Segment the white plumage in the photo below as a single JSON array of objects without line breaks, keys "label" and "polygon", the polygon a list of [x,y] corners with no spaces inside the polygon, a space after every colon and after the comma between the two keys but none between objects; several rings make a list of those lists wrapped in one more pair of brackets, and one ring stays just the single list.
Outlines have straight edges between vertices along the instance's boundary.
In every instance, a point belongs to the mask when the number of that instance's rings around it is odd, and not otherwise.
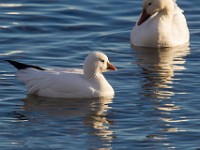
[{"label": "white plumage", "polygon": [[[28,94],[32,95],[36,95],[45,97],[60,98],[87,98],[110,97],[114,97],[114,91],[111,85],[107,81],[101,73],[108,70],[116,70],[116,68],[109,62],[108,57],[104,54],[100,52],[91,52],[85,60],[83,70],[76,69],[72,69],[60,71],[54,70],[47,70],[39,67],[28,65],[23,64],[7,60],[14,66],[19,69],[16,75],[19,80],[25,83],[28,90]],[[22,67],[20,65],[26,65]]]},{"label": "white plumage", "polygon": [[186,20],[184,15],[183,14],[183,10],[178,7],[176,3],[176,0],[143,0],[143,8],[140,18],[132,29],[130,39],[131,43],[135,46],[146,47],[173,47],[185,44],[189,42],[189,32]]}]

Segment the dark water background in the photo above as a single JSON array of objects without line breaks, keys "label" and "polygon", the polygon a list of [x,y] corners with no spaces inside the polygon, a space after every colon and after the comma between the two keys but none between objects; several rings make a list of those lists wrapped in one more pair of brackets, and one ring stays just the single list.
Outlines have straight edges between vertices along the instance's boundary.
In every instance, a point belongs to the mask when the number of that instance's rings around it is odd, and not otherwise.
[{"label": "dark water background", "polygon": [[[0,7],[0,127],[0,149],[11,149],[15,150],[36,149],[44,150],[57,149],[110,149],[163,150],[168,149],[195,150],[200,149],[200,101],[199,97],[200,69],[199,65],[200,49],[199,39],[200,35],[200,0],[178,0],[178,4],[184,9],[191,35],[190,45],[176,48],[159,50],[151,49],[138,49],[130,46],[129,39],[130,32],[141,10],[141,0],[104,0],[100,1],[92,0],[0,0]],[[2,60],[11,59],[30,64],[34,64],[44,67],[73,67],[81,68],[85,57],[89,52],[96,50],[101,51],[107,54],[111,62],[118,67],[118,71],[105,73],[106,77],[116,91],[115,99],[81,100],[65,100],[33,98],[27,97],[25,86],[15,79],[15,69]]]}]

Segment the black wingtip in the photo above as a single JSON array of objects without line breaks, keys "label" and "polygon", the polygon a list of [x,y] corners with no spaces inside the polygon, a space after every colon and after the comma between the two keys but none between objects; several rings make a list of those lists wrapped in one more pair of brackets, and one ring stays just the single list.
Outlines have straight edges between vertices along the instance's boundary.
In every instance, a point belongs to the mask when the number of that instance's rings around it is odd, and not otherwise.
[{"label": "black wingtip", "polygon": [[9,60],[4,60],[8,62],[19,70],[30,68],[34,68],[40,70],[46,70],[42,68],[37,66],[29,65],[21,63],[15,61]]}]

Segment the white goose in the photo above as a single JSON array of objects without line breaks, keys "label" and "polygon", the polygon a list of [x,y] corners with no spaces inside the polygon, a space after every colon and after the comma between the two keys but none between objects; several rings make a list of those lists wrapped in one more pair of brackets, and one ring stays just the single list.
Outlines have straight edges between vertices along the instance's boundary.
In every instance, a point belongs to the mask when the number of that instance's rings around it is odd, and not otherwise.
[{"label": "white goose", "polygon": [[136,24],[133,28],[131,32],[131,44],[142,47],[173,47],[177,46],[182,45],[189,42],[189,32],[186,20],[182,10],[177,6],[176,1],[177,0],[143,0],[143,8],[142,13],[139,20],[138,20]]},{"label": "white goose", "polygon": [[99,52],[91,52],[86,58],[84,62],[83,70],[79,71],[70,69],[70,71],[60,71],[44,69],[40,67],[36,66],[28,65],[9,60],[6,60],[18,69],[18,71],[16,74],[17,78],[23,82],[24,82],[28,90],[28,95],[34,95],[46,97],[57,98],[89,98],[110,97],[114,97],[114,91],[111,85],[107,81],[101,73],[110,70],[117,70],[117,68],[110,63],[107,56],[103,53]]}]

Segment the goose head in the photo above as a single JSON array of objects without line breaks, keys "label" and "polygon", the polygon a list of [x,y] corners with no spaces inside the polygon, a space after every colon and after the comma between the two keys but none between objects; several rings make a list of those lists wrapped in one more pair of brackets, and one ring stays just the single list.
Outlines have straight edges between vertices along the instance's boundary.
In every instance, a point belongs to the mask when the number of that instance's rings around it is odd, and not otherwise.
[{"label": "goose head", "polygon": [[156,13],[163,13],[164,15],[168,15],[168,13],[173,11],[174,7],[174,0],[143,0],[142,7],[142,13],[140,18],[137,24],[138,25],[140,25],[153,15]]},{"label": "goose head", "polygon": [[84,62],[83,71],[84,69],[84,75],[89,78],[97,75],[109,70],[117,70],[117,68],[109,62],[108,58],[104,53],[100,52],[91,52],[86,58]]}]

